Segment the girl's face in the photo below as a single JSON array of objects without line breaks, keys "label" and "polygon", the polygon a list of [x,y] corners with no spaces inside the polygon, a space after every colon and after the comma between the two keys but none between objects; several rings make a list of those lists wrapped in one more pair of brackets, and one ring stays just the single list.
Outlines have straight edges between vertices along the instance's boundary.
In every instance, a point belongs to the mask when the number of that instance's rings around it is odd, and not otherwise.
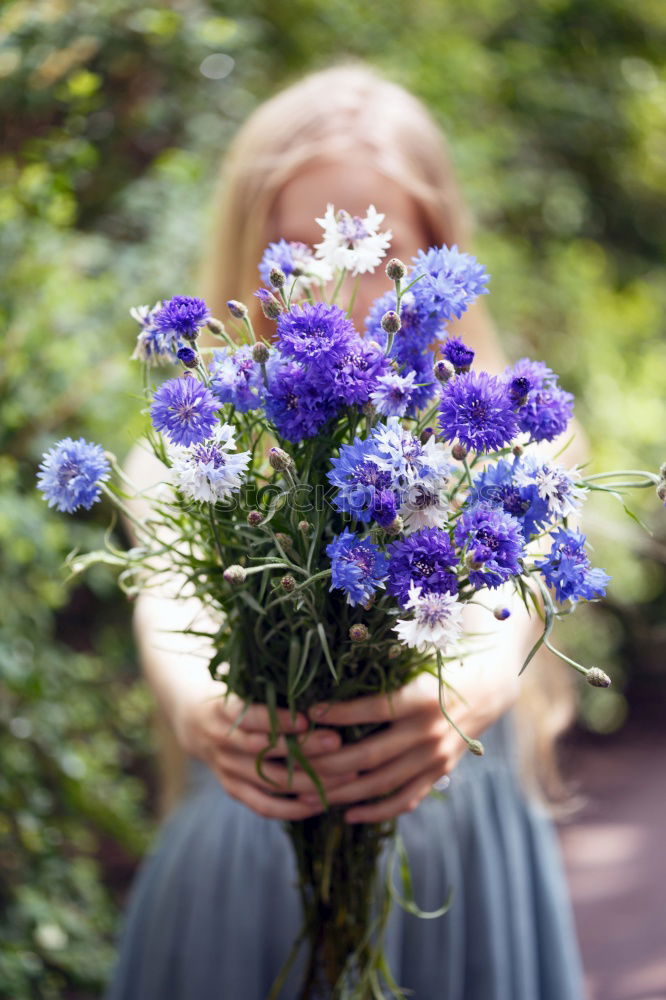
[{"label": "girl's face", "polygon": [[[408,263],[419,248],[426,248],[428,237],[414,201],[402,187],[369,165],[336,163],[323,161],[306,167],[284,186],[278,197],[272,212],[267,243],[283,238],[289,241],[298,241],[312,245],[321,241],[323,231],[314,218],[322,217],[329,202],[337,209],[345,209],[352,215],[364,216],[370,203],[386,216],[380,228],[392,230],[393,236],[386,260],[397,257]],[[373,273],[362,275],[352,315],[359,332],[363,333],[363,321],[373,300],[393,287],[386,275],[384,260]],[[349,278],[337,303],[346,308],[353,286],[353,280]]]}]

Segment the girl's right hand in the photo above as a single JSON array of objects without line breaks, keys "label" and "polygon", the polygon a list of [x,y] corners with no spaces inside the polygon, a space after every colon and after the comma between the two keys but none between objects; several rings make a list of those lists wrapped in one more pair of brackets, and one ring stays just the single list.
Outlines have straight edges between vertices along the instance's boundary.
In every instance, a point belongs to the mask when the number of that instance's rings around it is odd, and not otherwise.
[{"label": "girl's right hand", "polygon": [[[269,744],[270,720],[266,705],[253,705],[246,709],[241,699],[232,694],[198,698],[180,706],[173,722],[177,739],[185,752],[198,758],[208,765],[230,796],[243,803],[263,817],[284,820],[301,820],[322,812],[324,807],[321,802],[306,804],[291,796],[316,791],[315,785],[305,771],[295,766],[291,779],[284,759],[287,754],[286,736],[280,735],[276,744],[264,756],[261,778],[256,768],[257,755]],[[281,734],[296,734],[308,758],[317,770],[317,757],[337,750],[340,746],[340,734],[334,729],[312,728],[307,718],[299,713],[294,720],[287,709],[277,709]],[[357,773],[322,777],[322,785],[327,792],[355,779]]]}]

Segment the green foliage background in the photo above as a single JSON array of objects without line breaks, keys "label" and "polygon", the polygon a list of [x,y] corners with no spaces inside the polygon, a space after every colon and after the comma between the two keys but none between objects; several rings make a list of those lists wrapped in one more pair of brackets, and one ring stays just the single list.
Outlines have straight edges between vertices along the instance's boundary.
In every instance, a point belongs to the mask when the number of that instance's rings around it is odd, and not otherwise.
[{"label": "green foliage background", "polygon": [[[589,434],[595,466],[652,468],[663,460],[666,419],[664,311],[666,264],[666,5],[656,0],[364,0],[185,0],[148,6],[126,0],[8,0],[0,11],[0,105],[3,109],[0,190],[3,349],[0,358],[0,712],[4,734],[0,743],[0,993],[16,1000],[95,997],[107,977],[119,901],[153,830],[150,708],[129,638],[129,611],[103,571],[69,594],[62,585],[62,560],[72,547],[99,543],[106,523],[103,510],[72,521],[48,511],[32,489],[39,455],[55,438],[84,434],[123,455],[140,425],[129,356],[134,332],[128,306],[187,290],[205,231],[205,215],[219,158],[237,125],[264,96],[299,74],[343,57],[366,58],[426,100],[450,137],[462,186],[478,220],[477,252],[493,276],[491,306],[510,356],[544,356],[578,397],[578,417]],[[567,639],[615,676],[615,690],[582,699],[581,718],[592,729],[611,731],[633,706],[664,693],[665,534],[652,496],[640,504],[657,535],[647,540],[605,500],[593,503],[590,522],[598,558],[616,580],[606,607],[582,614]]]}]

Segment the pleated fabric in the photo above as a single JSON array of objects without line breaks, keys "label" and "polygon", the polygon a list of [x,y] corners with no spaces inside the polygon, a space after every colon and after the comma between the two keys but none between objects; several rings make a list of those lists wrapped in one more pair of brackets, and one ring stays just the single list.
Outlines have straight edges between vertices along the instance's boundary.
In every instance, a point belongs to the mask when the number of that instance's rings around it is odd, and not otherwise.
[{"label": "pleated fabric", "polygon": [[[416,902],[423,910],[436,910],[453,888],[453,906],[444,916],[426,921],[393,906],[386,933],[386,951],[395,979],[416,1000],[583,1000],[582,972],[567,889],[554,830],[542,808],[525,799],[517,775],[511,716],[507,715],[484,734],[485,757],[465,756],[453,773],[446,793],[428,797],[414,812],[399,818],[399,829],[408,853]],[[118,959],[105,1000],[265,1000],[300,928],[300,907],[291,845],[279,822],[263,819],[227,795],[207,767],[193,761],[189,794],[163,827],[134,884],[119,939]],[[280,1000],[296,999],[304,960],[295,964]]]}]

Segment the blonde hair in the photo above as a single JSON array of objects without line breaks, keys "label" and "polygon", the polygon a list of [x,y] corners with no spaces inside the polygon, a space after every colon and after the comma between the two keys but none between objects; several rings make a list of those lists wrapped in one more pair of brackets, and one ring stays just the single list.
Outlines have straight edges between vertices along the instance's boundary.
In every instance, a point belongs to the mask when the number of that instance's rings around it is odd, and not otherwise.
[{"label": "blonde hair", "polygon": [[263,251],[273,205],[285,184],[305,166],[318,162],[371,162],[374,169],[408,189],[420,213],[428,245],[467,244],[470,226],[464,204],[459,194],[442,133],[418,98],[363,65],[342,65],[311,74],[274,96],[257,108],[240,130],[226,156],[215,209],[210,250],[205,266],[204,293],[215,315],[224,315],[224,305],[230,297],[248,303],[258,283],[257,265]]},{"label": "blonde hair", "polygon": [[[467,247],[470,233],[469,217],[455,180],[443,134],[421,102],[406,91],[363,65],[342,65],[311,74],[282,91],[256,109],[238,133],[226,157],[214,213],[210,245],[206,256],[202,290],[215,316],[226,315],[225,302],[233,297],[249,304],[259,282],[257,268],[265,244],[273,206],[284,185],[308,164],[368,156],[373,167],[409,191],[420,213],[428,245],[452,244]],[[542,661],[531,664],[521,685],[518,712],[523,776],[527,788],[544,790],[549,797],[561,797],[562,790],[554,752],[556,737],[571,721],[573,700],[570,679],[557,663]],[[488,343],[495,335],[484,311],[475,312],[473,321],[477,334]]]}]

